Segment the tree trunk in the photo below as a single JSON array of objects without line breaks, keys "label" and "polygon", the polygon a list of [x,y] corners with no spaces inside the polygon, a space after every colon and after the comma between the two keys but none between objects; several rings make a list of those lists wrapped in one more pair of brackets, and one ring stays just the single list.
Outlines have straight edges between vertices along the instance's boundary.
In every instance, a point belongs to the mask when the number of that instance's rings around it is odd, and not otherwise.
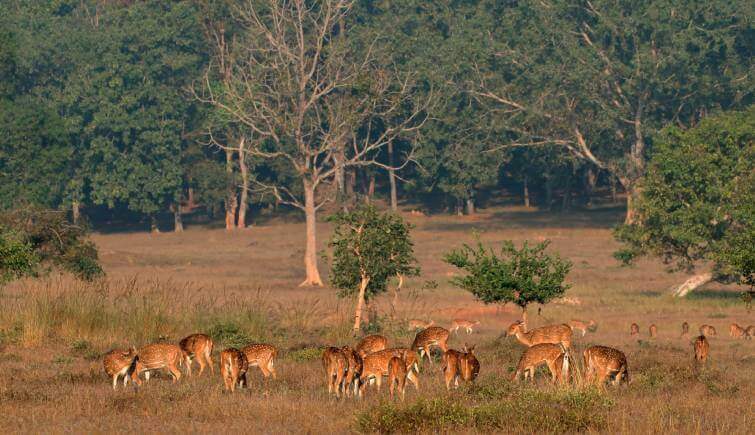
[{"label": "tree trunk", "polygon": [[402,287],[403,283],[403,275],[400,273],[397,274],[398,282],[397,286],[394,290],[394,296],[393,294],[392,306],[393,312],[395,315],[397,308],[399,292]]},{"label": "tree trunk", "polygon": [[609,178],[610,182],[611,196],[612,203],[615,204],[617,203],[617,186],[616,179],[617,178],[610,174]]},{"label": "tree trunk", "polygon": [[568,210],[570,206],[571,192],[571,175],[569,175],[566,179],[564,189],[565,187],[565,191],[562,200],[562,210],[564,211]]},{"label": "tree trunk", "polygon": [[317,262],[316,239],[316,211],[314,189],[312,182],[305,178],[303,182],[305,201],[306,240],[305,254],[304,258],[306,273],[306,278],[299,286],[321,286],[323,285],[319,272]]},{"label": "tree trunk", "polygon": [[78,201],[74,200],[72,203],[72,220],[74,225],[78,225],[80,218],[80,204]]},{"label": "tree trunk", "polygon": [[369,176],[368,190],[367,191],[368,203],[372,201],[374,197],[376,182],[376,177],[373,171]]},{"label": "tree trunk", "polygon": [[547,177],[545,183],[546,196],[545,201],[546,209],[550,211],[552,203],[553,195],[553,185],[552,181],[550,177]]},{"label": "tree trunk", "polygon": [[[388,172],[389,176],[390,192],[390,202],[391,210],[395,212],[397,211],[397,189],[395,171],[394,169],[389,169]],[[393,168],[393,145],[392,141],[387,144],[389,164]]]},{"label": "tree trunk", "polygon": [[336,184],[337,190],[337,198],[339,203],[343,202],[346,191],[345,171],[344,164],[345,156],[343,147],[339,147],[333,155],[333,163],[335,168],[335,172],[334,176]]},{"label": "tree trunk", "polygon": [[248,207],[248,196],[249,182],[248,167],[245,158],[245,151],[244,147],[245,141],[243,137],[239,144],[239,164],[242,181],[237,223],[237,228],[242,229],[246,228],[246,215]]},{"label": "tree trunk", "polygon": [[150,214],[150,229],[151,233],[156,234],[160,233],[160,231],[158,227],[157,220],[156,216],[154,214]]},{"label": "tree trunk", "polygon": [[463,206],[463,202],[461,199],[457,199],[455,209],[457,216],[463,216],[463,212],[464,210]]},{"label": "tree trunk", "polygon": [[626,207],[625,224],[630,225],[636,223],[638,220],[638,216],[636,206],[636,201],[640,194],[640,190],[636,183],[623,183],[626,193]]},{"label": "tree trunk", "polygon": [[228,194],[225,203],[226,207],[226,218],[225,222],[226,230],[233,230],[236,223],[236,210],[238,205],[238,201],[236,193],[236,189],[233,185],[232,177],[233,173],[232,150],[226,150],[226,170],[229,179]]},{"label": "tree trunk", "polygon": [[676,297],[684,297],[691,292],[712,281],[713,277],[712,273],[708,272],[693,276],[688,279],[682,284],[673,290],[673,295]]},{"label": "tree trunk", "polygon": [[173,208],[174,218],[174,232],[178,233],[184,231],[184,227],[182,221],[182,214],[181,216],[182,210],[181,206],[180,201],[174,204],[172,208]]},{"label": "tree trunk", "polygon": [[585,204],[588,208],[592,206],[592,198],[596,183],[597,176],[595,171],[589,166],[584,173],[584,186]]},{"label": "tree trunk", "polygon": [[360,283],[360,288],[358,296],[357,305],[355,311],[355,321],[353,329],[355,337],[357,335],[361,327],[362,315],[363,308],[365,301],[365,292],[370,280],[370,277],[363,276]]},{"label": "tree trunk", "polygon": [[524,177],[523,183],[523,187],[524,205],[527,208],[531,207],[530,206],[530,198],[528,184],[528,178],[526,174]]},{"label": "tree trunk", "polygon": [[526,305],[520,308],[522,308],[522,321],[525,332],[529,330],[528,325],[528,316],[527,309]]},{"label": "tree trunk", "polygon": [[469,196],[466,200],[466,214],[471,216],[475,214],[475,207],[474,198],[470,197]]}]

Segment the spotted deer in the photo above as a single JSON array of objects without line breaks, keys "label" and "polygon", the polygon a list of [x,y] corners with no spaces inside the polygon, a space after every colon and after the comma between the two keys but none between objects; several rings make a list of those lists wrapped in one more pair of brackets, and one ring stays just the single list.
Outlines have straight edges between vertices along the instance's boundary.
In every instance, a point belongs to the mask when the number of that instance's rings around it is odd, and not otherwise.
[{"label": "spotted deer", "polygon": [[613,382],[614,385],[619,385],[622,381],[629,382],[629,375],[627,362],[625,354],[619,350],[610,347],[597,345],[587,348],[583,353],[585,372],[585,378],[588,383],[593,380],[603,387],[604,387],[606,380],[615,375]]},{"label": "spotted deer", "polygon": [[448,330],[442,327],[436,326],[432,326],[421,331],[416,335],[411,347],[412,350],[419,353],[419,358],[421,362],[425,354],[432,365],[433,364],[430,352],[433,347],[439,347],[444,352],[448,350],[447,341],[450,334]]},{"label": "spotted deer", "polygon": [[480,321],[477,320],[473,321],[461,319],[454,319],[449,330],[450,331],[458,334],[458,330],[461,328],[465,329],[468,334],[470,334],[473,332],[473,328],[479,325]]},{"label": "spotted deer", "polygon": [[221,352],[220,357],[220,367],[221,375],[224,381],[226,391],[235,392],[236,387],[242,388],[247,387],[247,374],[249,366],[247,358],[243,352],[235,348],[228,348]]},{"label": "spotted deer", "polygon": [[682,338],[688,335],[689,335],[689,325],[685,320],[682,325],[682,329],[681,336]]},{"label": "spotted deer", "polygon": [[413,319],[409,321],[409,330],[425,329],[429,327],[434,325],[434,321],[432,319],[428,322],[421,320],[417,319]]},{"label": "spotted deer", "polygon": [[579,320],[571,320],[568,325],[574,330],[581,330],[583,338],[585,336],[587,331],[595,327],[597,323],[593,320],[591,320],[587,323]]},{"label": "spotted deer", "polygon": [[700,334],[705,336],[708,337],[716,336],[717,334],[716,328],[710,325],[705,324],[700,326],[699,330]]},{"label": "spotted deer", "polygon": [[123,387],[127,385],[130,377],[132,377],[136,385],[140,385],[142,381],[136,376],[132,376],[135,371],[137,359],[138,361],[137,350],[133,347],[127,350],[119,349],[112,350],[103,356],[103,363],[104,369],[107,375],[112,378],[113,389],[116,389],[119,378],[123,376]]},{"label": "spotted deer", "polygon": [[709,352],[709,344],[707,339],[705,335],[701,335],[696,338],[694,345],[695,361],[705,363],[707,360]]},{"label": "spotted deer", "polygon": [[461,373],[461,362],[462,352],[452,349],[447,349],[442,356],[442,370],[444,374],[444,377],[447,390],[450,390],[452,382],[456,387],[458,387]]},{"label": "spotted deer", "polygon": [[360,386],[360,397],[364,396],[367,384],[375,383],[379,392],[381,385],[383,376],[388,376],[388,364],[392,357],[398,357],[404,361],[407,373],[407,380],[411,382],[417,390],[419,390],[418,367],[419,363],[416,352],[410,349],[402,348],[396,348],[392,349],[387,349],[372,353],[363,359],[363,365]]},{"label": "spotted deer", "polygon": [[572,330],[570,326],[566,324],[550,325],[537,328],[525,333],[523,321],[518,321],[510,325],[506,333],[507,336],[514,335],[523,344],[529,347],[543,343],[547,343],[556,344],[561,343],[568,350],[571,346]]},{"label": "spotted deer", "polygon": [[755,335],[755,325],[749,325],[745,330],[747,335],[746,336],[747,339],[752,339]]},{"label": "spotted deer", "polygon": [[[569,364],[569,358],[558,358],[566,355],[567,349],[560,343],[541,343],[532,346],[525,350],[521,356],[512,380],[518,382],[523,373],[525,382],[528,377],[533,381],[536,368],[540,365],[545,364],[550,371],[553,383],[564,381],[565,377],[564,375],[568,376]],[[560,362],[561,367],[556,367],[557,362]]]},{"label": "spotted deer", "polygon": [[633,336],[638,335],[639,333],[639,325],[636,323],[632,323],[630,329],[630,335]]},{"label": "spotted deer", "polygon": [[338,399],[344,386],[343,383],[344,378],[348,369],[348,361],[341,349],[334,347],[327,347],[324,351],[322,357],[322,361],[326,376],[326,380],[329,394],[335,394]]},{"label": "spotted deer", "polygon": [[462,380],[473,383],[479,374],[480,368],[480,364],[474,353],[475,345],[469,346],[465,344],[461,360],[461,374]]},{"label": "spotted deer", "polygon": [[731,337],[736,338],[746,338],[748,334],[746,329],[741,327],[737,324],[735,323],[731,323],[729,330],[730,334]]},{"label": "spotted deer", "polygon": [[352,388],[355,395],[358,395],[358,391],[362,369],[363,361],[359,354],[355,350],[348,346],[344,346],[340,349],[348,361],[348,367],[343,380],[343,384],[345,388],[345,393],[348,398],[351,394]]},{"label": "spotted deer", "polygon": [[140,349],[139,348],[134,374],[137,378],[141,373],[145,373],[145,379],[148,383],[152,370],[167,369],[171,375],[174,383],[181,379],[181,373],[178,367],[182,365],[186,357],[184,353],[178,345],[164,343],[148,344]]},{"label": "spotted deer", "polygon": [[655,324],[651,324],[649,328],[649,335],[651,338],[655,338],[657,335],[657,327]]},{"label": "spotted deer", "polygon": [[272,376],[273,379],[277,379],[277,376],[274,365],[274,361],[277,355],[277,350],[275,346],[267,344],[251,344],[241,349],[247,359],[249,367],[258,366],[265,378]]},{"label": "spotted deer", "polygon": [[364,359],[368,354],[386,349],[388,344],[388,340],[384,336],[378,335],[370,335],[363,338],[357,345],[355,349],[358,354]]},{"label": "spotted deer", "polygon": [[179,346],[185,354],[185,360],[187,373],[190,377],[192,373],[192,363],[195,358],[200,365],[200,377],[207,365],[214,375],[214,367],[211,355],[213,350],[213,341],[208,335],[202,334],[193,334],[184,338],[179,342]]},{"label": "spotted deer", "polygon": [[398,390],[402,401],[405,401],[405,392],[407,376],[407,369],[405,361],[401,358],[393,355],[388,362],[388,376],[389,388],[391,400],[394,400],[394,390]]}]

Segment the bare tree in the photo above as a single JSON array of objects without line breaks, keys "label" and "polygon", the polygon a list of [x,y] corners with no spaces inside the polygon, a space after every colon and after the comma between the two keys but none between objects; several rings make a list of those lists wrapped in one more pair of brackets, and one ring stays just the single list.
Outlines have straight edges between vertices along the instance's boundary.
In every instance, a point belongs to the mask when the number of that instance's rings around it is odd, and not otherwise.
[{"label": "bare tree", "polygon": [[210,77],[221,65],[211,64],[203,90],[197,97],[202,101],[212,104],[260,140],[258,145],[247,148],[247,154],[286,165],[301,181],[301,190],[282,184],[268,184],[252,180],[257,189],[271,194],[281,203],[298,208],[304,212],[306,221],[305,278],[301,285],[322,285],[317,263],[316,240],[316,212],[327,202],[333,199],[334,194],[321,192],[318,188],[333,181],[336,174],[347,167],[375,165],[385,168],[401,168],[413,159],[410,151],[393,167],[379,161],[381,151],[394,139],[417,131],[425,122],[433,93],[424,93],[424,99],[415,98],[415,84],[410,77],[402,77],[394,70],[381,68],[375,55],[375,45],[353,49],[345,38],[333,38],[339,22],[349,14],[353,4],[351,0],[324,0],[313,2],[301,0],[278,0],[260,6],[251,0],[236,6],[233,15],[241,32],[232,49],[229,80],[223,82],[220,90],[214,87]]}]

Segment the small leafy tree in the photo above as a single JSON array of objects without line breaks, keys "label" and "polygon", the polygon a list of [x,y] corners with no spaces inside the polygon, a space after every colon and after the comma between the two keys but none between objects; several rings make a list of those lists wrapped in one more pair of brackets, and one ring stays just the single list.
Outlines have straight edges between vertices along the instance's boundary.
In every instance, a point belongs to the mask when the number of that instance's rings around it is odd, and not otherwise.
[{"label": "small leafy tree", "polygon": [[34,253],[30,243],[24,241],[22,237],[16,232],[7,228],[0,227],[0,285],[4,284],[14,279],[33,274],[39,260]]},{"label": "small leafy tree", "polygon": [[466,275],[453,278],[451,283],[470,292],[478,299],[487,304],[512,302],[521,307],[525,324],[527,320],[526,311],[529,304],[535,302],[543,304],[554,298],[562,296],[570,286],[563,282],[572,265],[568,260],[563,260],[556,254],[552,255],[544,252],[551,242],[547,241],[530,246],[526,241],[519,250],[512,241],[505,241],[498,255],[492,248],[487,248],[479,241],[476,246],[465,245],[460,249],[454,250],[444,256],[444,261],[465,271]]},{"label": "small leafy tree", "polygon": [[391,213],[380,213],[372,206],[363,206],[350,212],[340,212],[329,219],[337,224],[329,245],[333,248],[333,259],[331,273],[331,284],[340,290],[339,297],[357,296],[354,328],[355,334],[361,326],[361,314],[365,302],[386,291],[387,281],[393,277],[413,276],[419,274],[409,233],[411,228],[399,215]]}]

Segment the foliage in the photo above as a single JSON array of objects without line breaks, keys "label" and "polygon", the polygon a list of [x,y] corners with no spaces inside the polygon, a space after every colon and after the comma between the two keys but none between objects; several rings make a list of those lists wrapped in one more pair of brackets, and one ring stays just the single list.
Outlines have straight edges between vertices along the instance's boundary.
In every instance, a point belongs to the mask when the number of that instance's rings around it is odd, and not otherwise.
[{"label": "foliage", "polygon": [[542,242],[531,247],[526,241],[519,250],[512,241],[505,241],[498,256],[492,248],[486,248],[480,241],[476,246],[464,245],[461,249],[453,250],[444,257],[444,261],[465,271],[466,275],[453,278],[452,283],[468,291],[485,303],[503,303],[512,302],[524,308],[530,303],[535,302],[543,304],[554,298],[562,296],[570,286],[562,283],[571,268],[571,263],[560,258],[557,254],[551,255],[545,252],[550,241]]},{"label": "foliage", "polygon": [[7,282],[20,277],[33,274],[36,269],[39,260],[35,254],[30,243],[15,231],[0,226],[0,284]]},{"label": "foliage", "polygon": [[380,293],[385,292],[388,280],[400,274],[404,276],[419,275],[419,268],[413,252],[413,245],[409,233],[412,226],[404,222],[399,215],[391,213],[380,213],[373,205],[360,207],[350,212],[341,212],[329,218],[336,224],[332,238],[329,244],[333,249],[333,262],[331,270],[331,284],[340,290],[339,296],[344,297],[356,294],[363,279],[370,279],[365,291],[365,299],[370,299]]},{"label": "foliage", "polygon": [[618,227],[615,235],[625,246],[614,255],[625,263],[631,263],[642,255],[660,256],[673,270],[691,270],[707,261],[714,262],[715,279],[739,281],[751,285],[755,284],[755,252],[752,248],[755,240],[755,107],[746,111],[723,114],[706,118],[696,127],[686,131],[675,128],[666,129],[655,143],[639,202],[640,220],[635,224]]}]

